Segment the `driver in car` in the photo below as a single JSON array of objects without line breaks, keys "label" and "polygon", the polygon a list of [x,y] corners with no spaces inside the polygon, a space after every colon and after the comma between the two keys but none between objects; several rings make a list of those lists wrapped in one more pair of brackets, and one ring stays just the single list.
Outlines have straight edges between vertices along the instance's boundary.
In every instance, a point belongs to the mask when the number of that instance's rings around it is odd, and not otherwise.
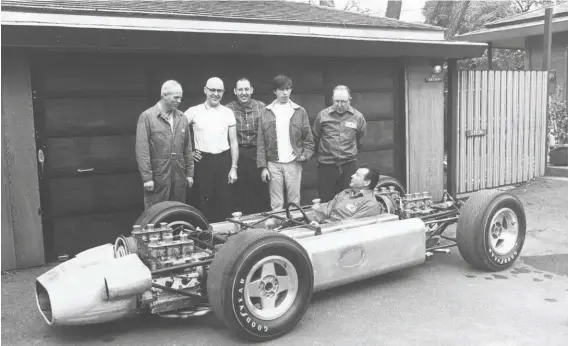
[{"label": "driver in car", "polygon": [[314,207],[311,217],[312,220],[311,225],[319,225],[320,223],[333,222],[353,218],[359,218],[378,215],[383,213],[383,209],[380,203],[376,199],[374,195],[374,190],[379,180],[380,174],[376,169],[370,168],[359,168],[351,177],[350,188],[346,189],[339,193],[330,201]]}]

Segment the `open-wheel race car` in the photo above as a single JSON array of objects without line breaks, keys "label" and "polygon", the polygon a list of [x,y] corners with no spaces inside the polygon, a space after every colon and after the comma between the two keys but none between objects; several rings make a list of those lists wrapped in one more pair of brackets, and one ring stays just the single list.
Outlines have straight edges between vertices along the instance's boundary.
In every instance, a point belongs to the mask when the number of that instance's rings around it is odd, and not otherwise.
[{"label": "open-wheel race car", "polygon": [[[85,251],[52,269],[36,279],[36,296],[39,309],[49,325],[76,325],[106,322],[145,313],[168,317],[188,317],[204,315],[211,311],[230,329],[240,337],[257,341],[273,339],[290,331],[300,320],[307,309],[313,293],[422,263],[436,252],[447,252],[449,248],[457,246],[462,257],[474,267],[489,271],[503,270],[511,266],[519,256],[525,239],[526,221],[524,209],[518,198],[508,192],[480,191],[465,199],[457,199],[445,193],[442,201],[433,203],[428,194],[405,194],[404,189],[394,178],[382,177],[374,194],[386,212],[381,215],[312,225],[310,216],[319,201],[310,206],[289,205],[285,210],[244,216],[237,214],[223,222],[210,224],[201,212],[191,206],[177,202],[162,202],[148,209],[138,218],[129,236],[120,236],[114,244],[102,245]],[[457,222],[456,237],[450,237],[445,229]]]}]

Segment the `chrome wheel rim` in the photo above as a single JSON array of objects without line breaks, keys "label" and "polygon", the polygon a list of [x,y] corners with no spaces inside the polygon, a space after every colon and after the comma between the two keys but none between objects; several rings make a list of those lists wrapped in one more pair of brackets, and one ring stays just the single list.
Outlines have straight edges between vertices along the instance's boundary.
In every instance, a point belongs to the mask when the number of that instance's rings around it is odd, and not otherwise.
[{"label": "chrome wheel rim", "polygon": [[514,211],[508,208],[503,208],[496,213],[491,220],[489,232],[488,236],[490,245],[493,252],[499,255],[504,255],[510,252],[514,247],[517,241],[519,230],[518,220]]},{"label": "chrome wheel rim", "polygon": [[273,320],[282,316],[288,311],[294,302],[298,292],[298,274],[293,264],[287,259],[281,256],[269,256],[256,263],[249,272],[246,279],[244,294],[246,306],[252,315],[261,320]]}]

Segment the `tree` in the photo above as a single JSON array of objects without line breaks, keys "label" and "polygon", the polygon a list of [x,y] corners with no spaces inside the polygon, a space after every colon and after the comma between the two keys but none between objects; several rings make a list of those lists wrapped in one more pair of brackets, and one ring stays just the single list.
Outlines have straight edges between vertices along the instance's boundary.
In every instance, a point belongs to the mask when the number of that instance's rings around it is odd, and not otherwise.
[{"label": "tree", "polygon": [[[468,32],[482,29],[485,24],[502,19],[547,5],[551,4],[554,0],[517,0],[508,2],[502,1],[457,1],[453,2],[445,1],[427,1],[423,9],[423,14],[425,17],[425,23],[443,27],[448,29],[445,35],[446,39],[452,40],[458,34],[462,34]],[[493,49],[493,57],[492,66],[496,69],[516,70],[524,68],[524,56],[525,52],[521,50],[499,49]],[[459,61],[458,68],[477,69],[487,69],[488,63],[486,51],[483,56]]]}]

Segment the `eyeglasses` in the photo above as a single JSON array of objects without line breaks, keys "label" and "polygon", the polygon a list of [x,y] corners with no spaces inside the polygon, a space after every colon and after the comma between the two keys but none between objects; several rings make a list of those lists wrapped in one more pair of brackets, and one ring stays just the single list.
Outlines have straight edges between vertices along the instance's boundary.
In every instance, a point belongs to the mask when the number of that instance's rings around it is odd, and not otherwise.
[{"label": "eyeglasses", "polygon": [[213,89],[206,87],[204,87],[212,93],[220,93],[218,94],[224,93],[225,90],[223,89]]},{"label": "eyeglasses", "polygon": [[347,104],[350,102],[347,100],[334,100],[335,103],[340,104]]}]

